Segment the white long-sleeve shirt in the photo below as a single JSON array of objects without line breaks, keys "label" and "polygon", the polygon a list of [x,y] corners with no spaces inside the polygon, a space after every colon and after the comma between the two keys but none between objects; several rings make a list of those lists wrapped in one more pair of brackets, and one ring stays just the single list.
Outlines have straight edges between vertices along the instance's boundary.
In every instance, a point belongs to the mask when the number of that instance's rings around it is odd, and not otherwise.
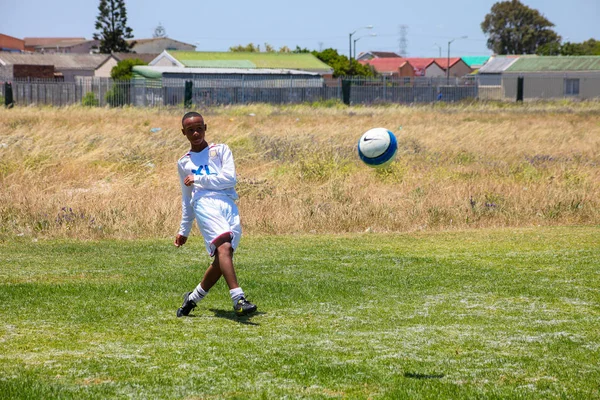
[{"label": "white long-sleeve shirt", "polygon": [[[188,152],[178,160],[178,170],[182,194],[182,217],[179,234],[188,237],[195,217],[192,202],[201,197],[215,197],[226,196],[236,201],[239,197],[235,190],[236,178],[235,166],[232,153],[227,144],[212,144],[200,152]],[[184,184],[185,177],[194,174],[194,183],[190,187]]]}]

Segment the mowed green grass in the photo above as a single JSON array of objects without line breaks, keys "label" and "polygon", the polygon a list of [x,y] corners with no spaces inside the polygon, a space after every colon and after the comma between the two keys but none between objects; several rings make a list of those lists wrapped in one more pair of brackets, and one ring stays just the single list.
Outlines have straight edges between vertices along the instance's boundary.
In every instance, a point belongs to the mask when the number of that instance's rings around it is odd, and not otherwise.
[{"label": "mowed green grass", "polygon": [[600,226],[485,230],[443,233],[275,236],[245,236],[236,257],[239,280],[250,299],[258,304],[259,312],[250,318],[235,318],[226,286],[221,280],[188,319],[174,317],[183,293],[196,285],[209,261],[199,237],[194,235],[185,247],[176,250],[169,240],[80,242],[19,240],[0,244],[0,399],[43,398],[253,399],[257,398],[358,399],[532,398],[600,398]]}]

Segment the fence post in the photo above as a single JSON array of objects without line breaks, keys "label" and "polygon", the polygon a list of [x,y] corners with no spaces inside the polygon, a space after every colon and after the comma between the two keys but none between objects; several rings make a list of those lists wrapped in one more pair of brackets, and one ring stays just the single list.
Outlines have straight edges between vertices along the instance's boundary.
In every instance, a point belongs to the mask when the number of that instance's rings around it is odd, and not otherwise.
[{"label": "fence post", "polygon": [[9,82],[5,82],[4,86],[5,102],[5,106],[8,108],[12,108],[14,105],[13,97],[12,84]]},{"label": "fence post", "polygon": [[342,99],[344,104],[349,105],[350,105],[350,100],[351,84],[351,80],[347,79],[342,79]]},{"label": "fence post", "polygon": [[192,92],[193,82],[191,81],[186,81],[185,83],[184,104],[184,108],[190,108],[192,104]]},{"label": "fence post", "polygon": [[517,96],[516,101],[519,102],[523,102],[524,83],[524,79],[521,75],[517,80]]}]

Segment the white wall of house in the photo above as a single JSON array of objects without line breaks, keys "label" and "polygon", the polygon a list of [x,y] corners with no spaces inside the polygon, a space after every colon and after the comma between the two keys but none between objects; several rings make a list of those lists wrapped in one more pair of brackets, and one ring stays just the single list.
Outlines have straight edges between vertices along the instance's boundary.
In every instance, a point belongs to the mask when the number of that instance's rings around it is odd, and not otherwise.
[{"label": "white wall of house", "polygon": [[117,65],[117,61],[114,57],[110,57],[108,60],[97,69],[96,68],[94,76],[99,77],[110,77],[112,68]]},{"label": "white wall of house", "polygon": [[442,69],[437,63],[433,63],[427,67],[425,71],[425,77],[429,77],[433,78],[438,77],[443,77],[446,75],[444,69]]},{"label": "white wall of house", "polygon": [[450,76],[453,77],[462,77],[471,73],[472,69],[465,63],[462,61],[460,61],[451,66],[450,71]]}]

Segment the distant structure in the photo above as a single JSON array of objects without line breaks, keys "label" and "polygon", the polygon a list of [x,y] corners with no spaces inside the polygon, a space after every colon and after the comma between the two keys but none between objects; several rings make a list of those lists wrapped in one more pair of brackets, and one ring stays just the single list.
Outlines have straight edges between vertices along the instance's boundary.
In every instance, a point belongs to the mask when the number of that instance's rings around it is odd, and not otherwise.
[{"label": "distant structure", "polygon": [[398,39],[399,46],[399,50],[398,54],[402,57],[406,57],[407,55],[407,40],[408,26],[406,25],[400,25],[399,28],[399,41]]},{"label": "distant structure", "polygon": [[363,61],[378,58],[398,58],[401,56],[400,55],[394,52],[371,51],[366,51],[368,52],[362,52],[356,57],[357,61]]},{"label": "distant structure", "polygon": [[153,38],[163,38],[167,36],[165,28],[163,27],[161,23],[159,23],[159,24],[155,29],[153,34]]}]

